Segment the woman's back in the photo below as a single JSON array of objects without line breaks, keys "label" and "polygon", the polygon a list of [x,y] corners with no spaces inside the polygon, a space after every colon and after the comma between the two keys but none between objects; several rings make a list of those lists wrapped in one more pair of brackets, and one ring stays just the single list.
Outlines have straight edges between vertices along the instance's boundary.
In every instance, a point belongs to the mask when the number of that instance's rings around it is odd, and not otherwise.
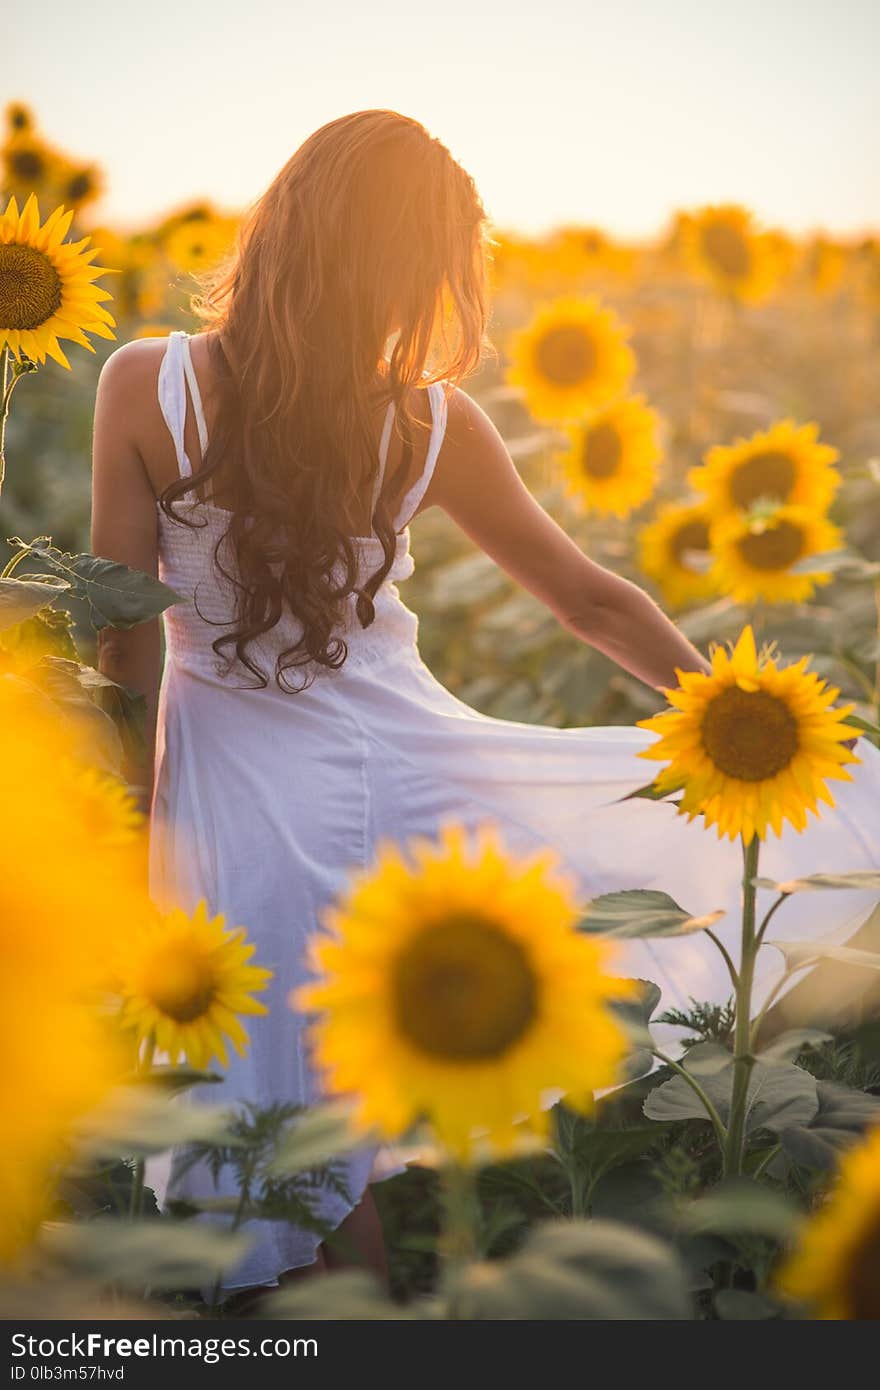
[{"label": "woman's back", "polygon": [[[217,635],[231,628],[235,615],[235,592],[236,558],[227,536],[231,511],[199,498],[194,491],[173,504],[173,510],[193,525],[171,518],[157,502],[159,533],[159,577],[188,601],[169,609],[165,621],[168,661],[228,687],[229,682],[255,684],[244,667],[227,671],[227,661],[212,648]],[[394,499],[392,517],[397,547],[386,578],[373,597],[374,617],[366,628],[356,614],[357,588],[347,595],[340,631],[348,649],[344,669],[387,661],[401,645],[415,648],[417,621],[401,600],[396,585],[412,573],[408,523],[422,502],[437,463],[446,430],[447,404],[442,383],[433,383],[425,390],[430,402],[431,426],[423,458],[400,498]],[[158,375],[158,401],[174,447],[180,478],[192,477],[193,469],[186,442],[188,407],[190,402],[202,460],[209,443],[202,393],[193,365],[189,335],[180,330],[170,334]],[[261,668],[274,673],[277,655],[300,640],[303,625],[288,611],[270,631],[252,640],[251,650]],[[358,586],[364,585],[383,563],[383,542],[375,535],[351,536],[358,567]],[[394,419],[393,401],[385,411],[369,515],[386,485]],[[309,678],[336,673],[329,667],[313,664],[308,673]],[[341,561],[334,574],[338,583],[341,578]]]}]

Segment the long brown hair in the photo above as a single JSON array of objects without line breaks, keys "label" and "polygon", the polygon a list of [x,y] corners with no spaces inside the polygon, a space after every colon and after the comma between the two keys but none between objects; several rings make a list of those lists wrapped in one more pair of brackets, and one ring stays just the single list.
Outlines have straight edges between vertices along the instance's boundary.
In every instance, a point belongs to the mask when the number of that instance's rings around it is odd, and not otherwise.
[{"label": "long brown hair", "polygon": [[[395,560],[396,542],[391,501],[410,469],[417,418],[410,408],[412,390],[442,380],[454,386],[479,364],[487,344],[486,215],[473,181],[444,146],[413,119],[382,109],[353,113],[322,126],[300,146],[241,223],[233,252],[214,272],[201,277],[190,307],[218,335],[208,341],[219,391],[214,429],[201,465],[192,477],[175,480],[159,499],[166,515],[194,526],[172,504],[216,474],[227,457],[233,460],[222,476],[231,516],[226,533],[214,548],[214,561],[236,594],[235,626],[212,644],[231,666],[237,658],[265,688],[268,679],[248,648],[289,610],[303,627],[301,637],[277,655],[274,677],[283,690],[304,690],[318,665],[338,669],[348,652],[340,630],[351,595],[362,627],[374,621],[373,598]],[[375,573],[362,583],[356,547],[345,522],[371,494],[378,465],[371,421],[378,402],[394,400],[403,460],[377,501],[371,523],[385,556]],[[231,544],[235,573],[218,558],[222,540]],[[395,328],[400,329],[385,367],[386,346]],[[221,348],[220,334],[235,367]]]}]

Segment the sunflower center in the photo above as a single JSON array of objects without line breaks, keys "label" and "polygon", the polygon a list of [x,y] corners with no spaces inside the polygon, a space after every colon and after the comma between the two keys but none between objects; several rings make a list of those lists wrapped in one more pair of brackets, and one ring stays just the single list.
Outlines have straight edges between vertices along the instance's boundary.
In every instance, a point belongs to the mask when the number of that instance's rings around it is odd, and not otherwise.
[{"label": "sunflower center", "polygon": [[870,1224],[865,1235],[858,1245],[848,1272],[848,1290],[851,1315],[855,1320],[880,1320],[880,1216]]},{"label": "sunflower center", "polygon": [[739,506],[746,509],[761,498],[770,498],[783,501],[789,497],[796,478],[795,468],[790,456],[778,451],[770,450],[754,454],[737,467],[730,478],[729,488],[732,499]]},{"label": "sunflower center", "polygon": [[52,317],[62,304],[62,283],[54,267],[43,253],[30,246],[13,243],[0,244],[0,328],[16,330],[36,329]]},{"label": "sunflower center", "polygon": [[745,562],[754,569],[765,571],[785,570],[801,557],[803,550],[803,533],[798,526],[789,521],[783,520],[778,524],[759,531],[751,531],[737,542],[737,546]]},{"label": "sunflower center", "polygon": [[702,746],[716,768],[729,777],[746,782],[756,782],[772,778],[789,766],[799,749],[798,725],[787,705],[766,691],[746,691],[731,685],[711,700],[706,709],[701,726]]},{"label": "sunflower center", "polygon": [[42,179],[45,171],[45,162],[42,156],[37,150],[29,149],[22,149],[13,152],[8,157],[13,173],[19,180],[36,182]]},{"label": "sunflower center", "polygon": [[176,950],[169,950],[156,957],[144,992],[157,1010],[179,1023],[189,1023],[204,1015],[212,1004],[215,994],[214,976],[202,958],[182,955]]},{"label": "sunflower center", "polygon": [[87,173],[80,173],[73,176],[67,186],[67,195],[69,200],[74,201],[79,201],[86,197],[92,190],[93,186],[91,176]]},{"label": "sunflower center", "polygon": [[587,431],[584,440],[582,454],[582,467],[589,476],[601,479],[610,477],[618,471],[622,458],[622,446],[619,434],[613,425],[607,422],[602,422]]},{"label": "sunflower center", "polygon": [[572,324],[562,324],[548,330],[538,341],[536,349],[536,365],[541,374],[552,383],[561,387],[574,386],[590,376],[595,369],[596,361],[595,347],[590,336],[582,327]]},{"label": "sunflower center", "polygon": [[708,259],[717,265],[725,274],[734,279],[744,278],[749,271],[751,257],[747,240],[737,228],[722,222],[712,222],[702,230],[702,242],[704,253]]},{"label": "sunflower center", "polygon": [[688,552],[704,552],[709,550],[709,533],[707,523],[697,520],[692,520],[683,524],[672,536],[670,544],[673,555],[676,561],[684,568],[694,572],[693,567],[687,563],[686,558]]},{"label": "sunflower center", "polygon": [[535,974],[524,949],[517,941],[485,919],[463,915],[425,927],[404,950],[396,962],[392,982],[393,1007],[398,1028],[416,1048],[434,1058],[466,1062],[479,1062],[501,1056],[522,1037],[536,1016],[538,998]]}]

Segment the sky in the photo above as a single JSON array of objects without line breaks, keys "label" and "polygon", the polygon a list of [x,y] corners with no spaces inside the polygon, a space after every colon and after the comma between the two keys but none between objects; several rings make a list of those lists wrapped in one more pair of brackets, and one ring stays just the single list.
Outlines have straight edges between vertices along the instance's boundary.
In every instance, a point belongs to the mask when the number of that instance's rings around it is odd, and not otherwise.
[{"label": "sky", "polygon": [[880,225],[880,81],[880,3],[876,0],[611,0],[449,0],[421,10],[408,0],[331,0],[306,6],[294,0],[159,0],[128,7],[115,0],[91,0],[84,6],[45,0],[37,6],[9,6],[5,15],[0,97],[30,102],[46,137],[70,154],[103,165],[109,192],[89,219],[134,228],[186,200],[204,196],[233,212],[256,200],[306,135],[336,116],[367,107],[390,107],[422,121],[473,175],[494,224],[535,234],[567,221],[599,225],[624,239],[659,232],[675,209],[722,201],[744,202],[765,224],[798,231],[856,232]]}]

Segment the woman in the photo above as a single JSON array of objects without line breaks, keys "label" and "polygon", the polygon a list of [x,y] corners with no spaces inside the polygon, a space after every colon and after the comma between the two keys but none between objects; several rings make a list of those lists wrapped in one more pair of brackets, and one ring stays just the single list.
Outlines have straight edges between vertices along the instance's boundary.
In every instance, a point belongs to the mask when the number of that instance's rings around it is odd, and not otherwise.
[{"label": "woman", "polygon": [[[161,685],[158,623],[101,634],[101,670],[145,695],[155,751],[151,862],[153,895],[192,907],[200,898],[251,933],[258,963],[274,969],[267,1016],[252,1023],[250,1050],[207,1097],[308,1103],[320,1094],[288,994],[304,977],[303,953],[323,909],[383,837],[434,836],[442,820],[498,821],[511,848],[554,845],[588,893],[657,884],[695,912],[737,905],[738,847],[720,843],[664,806],[619,800],[651,775],[637,755],[654,737],[636,728],[558,730],[485,718],[440,687],[418,657],[416,617],[402,603],[396,584],[411,573],[408,524],[417,512],[438,505],[511,576],[545,603],[567,628],[653,688],[677,685],[676,669],[706,671],[707,663],[644,592],[589,560],[527,492],[494,425],[458,384],[480,362],[486,322],[485,215],[471,178],[416,121],[377,109],[334,120],[304,142],[250,213],[233,256],[197,304],[206,331],[131,342],[112,353],[101,374],[95,411],[93,549],[159,576],[188,599],[165,614],[166,656]],[[880,862],[876,833],[867,839],[865,807],[880,785],[876,760],[839,794],[839,812],[767,854],[767,872],[870,868]],[[631,947],[628,966],[661,982],[667,1006],[728,993],[709,945],[689,940]],[[324,1268],[337,1258],[310,1233],[277,1223],[260,1224],[252,1252],[227,1279],[226,1290],[276,1284],[287,1270]],[[321,1212],[380,1271],[385,1257],[367,1183],[381,1175],[381,1155],[365,1150],[349,1160],[346,1173],[355,1206],[328,1194]],[[172,1182],[176,1196],[213,1196],[211,1177],[197,1167]]]}]

